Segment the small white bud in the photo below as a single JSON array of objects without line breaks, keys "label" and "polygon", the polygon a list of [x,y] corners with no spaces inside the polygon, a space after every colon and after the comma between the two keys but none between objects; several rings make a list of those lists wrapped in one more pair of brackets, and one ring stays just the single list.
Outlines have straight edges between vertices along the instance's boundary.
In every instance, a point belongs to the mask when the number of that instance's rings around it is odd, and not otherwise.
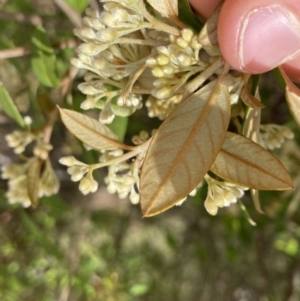
[{"label": "small white bud", "polygon": [[185,40],[182,38],[177,38],[176,43],[180,48],[184,49],[188,47],[189,46],[189,42]]},{"label": "small white bud", "polygon": [[182,30],[181,35],[182,33],[182,37],[185,41],[189,42],[192,41],[192,40],[194,36],[194,34],[192,30],[188,28],[186,28]]},{"label": "small white bud", "polygon": [[84,43],[80,45],[79,48],[78,48],[80,52],[89,56],[95,56],[109,47],[109,45],[108,43],[104,43],[100,45],[97,45],[89,43]]},{"label": "small white bud", "polygon": [[163,69],[160,67],[156,67],[152,69],[152,72],[153,76],[157,77],[159,78],[164,76],[165,75]]},{"label": "small white bud", "polygon": [[158,55],[156,59],[158,65],[159,64],[161,66],[168,65],[170,61],[169,57],[165,55],[161,54],[159,55]]},{"label": "small white bud", "polygon": [[218,211],[218,207],[211,198],[207,198],[204,203],[204,205],[208,213],[214,216],[215,215],[216,215]]},{"label": "small white bud", "polygon": [[96,35],[97,39],[102,42],[110,42],[118,38],[119,34],[118,30],[111,28],[106,28],[98,31]]},{"label": "small white bud", "polygon": [[164,99],[168,98],[172,95],[173,91],[172,89],[168,87],[165,87],[160,89],[154,90],[156,89],[152,90],[152,95],[158,99]]},{"label": "small white bud", "polygon": [[32,123],[32,118],[29,116],[25,116],[23,120],[24,120],[24,123],[28,126],[30,126]]}]

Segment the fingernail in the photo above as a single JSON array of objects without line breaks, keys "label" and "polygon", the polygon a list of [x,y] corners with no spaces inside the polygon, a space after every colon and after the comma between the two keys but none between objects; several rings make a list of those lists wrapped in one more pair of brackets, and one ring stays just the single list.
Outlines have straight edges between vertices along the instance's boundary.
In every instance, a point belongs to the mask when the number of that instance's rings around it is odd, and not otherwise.
[{"label": "fingernail", "polygon": [[257,9],[248,15],[243,24],[240,36],[239,55],[241,68],[248,72],[262,73],[274,68],[284,62],[288,57],[296,52],[300,47],[300,26],[299,22],[292,14],[278,6],[271,6]]}]

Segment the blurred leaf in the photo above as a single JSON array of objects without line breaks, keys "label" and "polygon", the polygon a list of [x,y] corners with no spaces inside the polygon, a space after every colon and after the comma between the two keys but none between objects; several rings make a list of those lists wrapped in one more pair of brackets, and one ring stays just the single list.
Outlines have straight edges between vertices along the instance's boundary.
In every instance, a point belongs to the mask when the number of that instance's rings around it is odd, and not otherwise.
[{"label": "blurred leaf", "polygon": [[243,186],[259,190],[284,190],[293,188],[293,183],[288,173],[283,165],[270,153],[262,147],[251,140],[243,136],[228,132],[220,151],[210,170],[218,176],[230,182]]},{"label": "blurred leaf", "polygon": [[40,82],[44,85],[48,87],[58,87],[59,85],[59,80],[56,74],[55,65],[56,67],[56,60],[55,55],[51,54],[49,54],[38,49],[33,54],[31,61],[32,68],[34,73]]},{"label": "blurred leaf", "polygon": [[107,127],[111,129],[117,136],[120,141],[124,141],[124,139],[127,129],[128,121],[128,117],[124,117],[116,116],[115,117],[112,123],[107,125]]},{"label": "blurred leaf", "polygon": [[54,54],[54,51],[51,45],[47,35],[46,31],[42,26],[38,26],[35,30],[32,35],[31,40],[35,48],[40,50],[46,53],[50,54]]},{"label": "blurred leaf", "polygon": [[145,284],[137,284],[133,285],[130,289],[130,294],[137,297],[140,296],[141,296],[147,293],[149,289],[149,286]]},{"label": "blurred leaf", "polygon": [[45,93],[42,92],[42,93],[37,92],[37,103],[39,106],[42,112],[47,115],[54,111],[56,109],[55,105],[53,101],[50,97],[49,94]]},{"label": "blurred leaf", "polygon": [[33,71],[40,82],[46,86],[51,87],[58,87],[59,83],[59,79],[56,73],[56,58],[52,47],[48,39],[47,34],[45,30],[42,26],[38,26],[34,32],[31,38],[32,43],[34,47],[33,54],[31,58],[31,63]]},{"label": "blurred leaf", "polygon": [[24,127],[24,121],[17,108],[14,103],[9,94],[3,85],[1,81],[0,83],[0,105],[5,113],[14,120],[22,127]]},{"label": "blurred leaf", "polygon": [[164,17],[170,18],[177,17],[178,15],[178,5],[177,0],[147,0],[148,3],[157,11]]},{"label": "blurred leaf", "polygon": [[40,174],[43,161],[42,160],[38,158],[34,158],[30,164],[27,173],[27,185],[28,195],[30,199],[31,203],[31,204],[35,209],[37,206],[38,202],[39,182]]},{"label": "blurred leaf", "polygon": [[88,0],[65,0],[66,3],[70,5],[73,9],[81,13],[82,12],[84,11],[89,4],[90,1]]},{"label": "blurred leaf", "polygon": [[60,215],[69,210],[70,208],[70,206],[66,203],[57,195],[53,195],[48,197],[43,197],[41,200],[42,203],[47,205],[51,210],[52,214],[54,213],[55,214]]},{"label": "blurred leaf", "polygon": [[36,242],[38,242],[44,247],[46,251],[58,258],[63,258],[62,254],[56,245],[51,242],[42,230],[28,215],[24,210],[21,210],[20,213],[21,220],[24,226],[28,229],[30,234],[34,236],[36,240]]},{"label": "blurred leaf", "polygon": [[61,77],[65,74],[70,67],[70,60],[74,55],[74,49],[70,48],[65,48],[57,53],[56,56],[56,68],[58,76]]},{"label": "blurred leaf", "polygon": [[226,133],[230,117],[230,110],[229,95],[227,87],[219,84],[212,90],[204,91],[200,90],[178,106],[168,117],[163,123],[154,136],[146,155],[141,174],[140,192],[141,198],[141,205],[144,216],[149,216],[154,215],[166,210],[174,205],[188,195],[199,183],[209,169],[217,154],[221,146]]},{"label": "blurred leaf", "polygon": [[178,5],[179,19],[188,26],[192,28],[195,32],[199,32],[201,30],[202,26],[201,22],[199,20],[194,13],[191,8],[188,0],[179,0],[178,3]]},{"label": "blurred leaf", "polygon": [[89,146],[94,149],[101,150],[114,150],[119,148],[124,149],[132,149],[119,141],[117,136],[106,126],[100,123],[100,122],[85,115],[74,111],[59,108],[62,120],[65,125],[71,133],[83,142]]}]

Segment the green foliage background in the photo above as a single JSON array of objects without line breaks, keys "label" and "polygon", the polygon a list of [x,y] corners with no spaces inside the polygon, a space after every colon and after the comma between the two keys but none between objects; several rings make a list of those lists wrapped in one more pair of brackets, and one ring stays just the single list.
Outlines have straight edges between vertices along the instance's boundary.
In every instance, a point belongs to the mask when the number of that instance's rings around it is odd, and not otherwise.
[{"label": "green foliage background", "polygon": [[[195,198],[157,217],[142,220],[140,209],[127,201],[108,195],[103,185],[95,195],[84,197],[79,193],[76,184],[71,183],[63,167],[56,163],[66,148],[81,155],[87,163],[93,161],[95,154],[85,151],[79,143],[69,137],[62,125],[58,123],[54,129],[51,142],[54,146],[51,156],[54,167],[62,182],[59,195],[42,199],[37,209],[26,209],[8,204],[4,194],[8,184],[1,179],[0,212],[0,301],[32,300],[47,301],[119,301],[248,300],[300,300],[299,280],[300,256],[299,252],[300,222],[298,211],[299,203],[299,162],[300,156],[297,144],[299,133],[285,106],[283,92],[271,74],[264,77],[262,96],[271,109],[263,117],[266,122],[287,123],[296,133],[295,141],[289,141],[277,155],[283,160],[295,180],[295,191],[291,193],[261,192],[261,201],[265,216],[256,212],[248,195],[244,201],[250,215],[257,224],[254,228],[237,205],[223,210],[215,217],[209,216],[203,207],[206,191],[204,186]],[[22,115],[30,115],[36,127],[42,125],[50,108],[39,104],[36,90],[55,101],[59,100],[59,84],[69,67],[69,60],[74,53],[74,46],[61,49],[57,45],[66,41],[77,43],[72,33],[74,26],[56,4],[59,1],[25,0],[6,1],[2,0],[0,4],[0,55],[4,50],[22,47],[29,50],[28,54],[0,61],[0,78]],[[18,159],[6,145],[4,136],[19,126],[1,111],[0,165]],[[126,139],[147,127],[156,127],[156,121],[150,124],[139,122],[145,112],[141,111],[136,116],[129,119]],[[71,88],[72,107],[77,109],[83,98],[76,88],[81,79],[77,78]],[[87,0],[65,0],[77,13],[81,13],[90,2]],[[127,121],[121,118],[117,126],[127,127]],[[33,16],[42,21],[43,28],[35,24]],[[103,183],[104,171],[95,176]],[[24,20],[15,20],[18,14],[25,16]],[[124,136],[124,131],[118,134]]]}]

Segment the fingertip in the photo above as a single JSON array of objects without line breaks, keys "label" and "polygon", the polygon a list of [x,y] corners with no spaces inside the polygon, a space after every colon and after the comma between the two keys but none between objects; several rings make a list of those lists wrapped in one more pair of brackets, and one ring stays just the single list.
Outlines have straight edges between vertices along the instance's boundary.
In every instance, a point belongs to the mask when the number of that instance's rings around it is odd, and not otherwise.
[{"label": "fingertip", "polygon": [[300,22],[295,15],[299,15],[300,7],[300,2],[296,5],[294,1],[288,0],[254,0],[250,1],[238,0],[226,0],[222,8],[219,19],[218,28],[218,37],[221,51],[226,61],[235,69],[243,72],[252,73],[263,73],[281,64],[300,48],[300,34],[295,28],[295,23]]},{"label": "fingertip", "polygon": [[222,0],[189,0],[190,3],[197,13],[205,19],[209,19],[208,18],[221,1]]}]

